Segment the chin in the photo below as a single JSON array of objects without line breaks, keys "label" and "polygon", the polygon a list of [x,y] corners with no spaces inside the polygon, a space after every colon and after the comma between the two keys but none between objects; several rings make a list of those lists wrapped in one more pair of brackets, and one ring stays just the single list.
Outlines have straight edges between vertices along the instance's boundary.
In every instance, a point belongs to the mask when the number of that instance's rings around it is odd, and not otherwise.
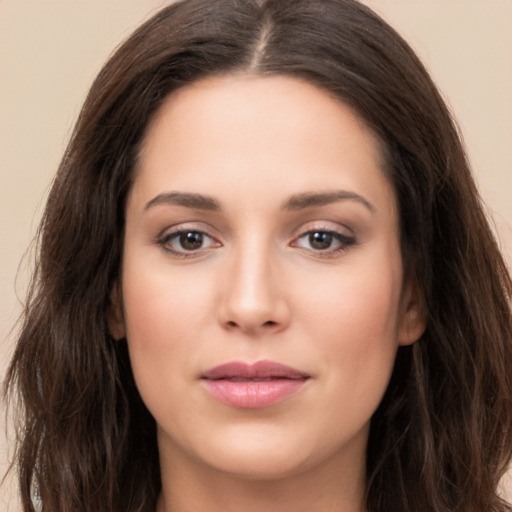
[{"label": "chin", "polygon": [[288,454],[271,454],[264,452],[249,451],[245,453],[230,454],[221,459],[217,459],[211,469],[219,471],[227,475],[243,480],[261,481],[280,480],[295,476],[304,472],[316,465],[306,458]]},{"label": "chin", "polygon": [[[246,425],[242,428],[227,428],[224,432],[209,437],[208,443],[203,444],[196,454],[210,469],[241,479],[266,481],[271,480],[280,480],[299,475],[307,472],[320,466],[330,459],[336,464],[337,456],[342,454],[345,450],[345,441],[336,436],[325,435],[316,437],[312,436],[308,429],[301,429],[298,425],[293,429],[280,429],[266,425],[257,427]],[[348,435],[346,448],[349,453],[353,442]]]}]

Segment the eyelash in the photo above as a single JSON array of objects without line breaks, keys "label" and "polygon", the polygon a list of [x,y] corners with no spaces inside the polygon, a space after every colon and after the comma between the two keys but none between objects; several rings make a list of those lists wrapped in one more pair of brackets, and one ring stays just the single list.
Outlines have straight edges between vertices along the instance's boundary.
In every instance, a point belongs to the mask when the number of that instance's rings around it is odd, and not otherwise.
[{"label": "eyelash", "polygon": [[181,236],[191,234],[200,235],[202,239],[206,238],[211,240],[214,242],[212,246],[217,247],[222,245],[218,242],[206,232],[200,229],[186,228],[182,228],[169,232],[167,232],[158,237],[157,244],[167,251],[175,256],[183,258],[192,257],[202,254],[205,249],[203,247],[196,249],[189,250],[182,248],[182,250],[174,249],[171,244],[175,240],[179,242]]},{"label": "eyelash", "polygon": [[[223,244],[218,242],[204,230],[189,228],[180,228],[170,232],[166,232],[157,238],[156,243],[166,251],[177,257],[184,258],[196,257],[203,254],[203,252],[211,247],[219,247]],[[358,242],[354,236],[348,236],[331,229],[316,228],[304,232],[290,243],[290,246],[300,248],[319,257],[330,257],[346,251]],[[180,244],[180,237],[193,234],[201,236],[201,246],[207,238],[213,242],[210,247],[200,247],[196,249],[176,249],[172,247],[172,243],[176,240]],[[311,245],[311,237],[319,234],[329,237],[331,242],[337,242],[338,244],[336,248],[329,247],[325,249],[319,249],[307,248],[300,245],[299,241],[308,238]]]},{"label": "eyelash", "polygon": [[292,242],[292,247],[301,247],[298,242],[298,241],[309,238],[309,242],[311,243],[311,237],[318,234],[330,236],[330,240],[338,242],[338,246],[334,248],[330,247],[326,249],[321,249],[317,250],[310,248],[304,248],[305,250],[310,251],[317,256],[324,257],[330,257],[346,251],[352,246],[357,243],[355,236],[348,236],[332,229],[327,229],[317,228],[315,229],[311,229],[303,233]]}]

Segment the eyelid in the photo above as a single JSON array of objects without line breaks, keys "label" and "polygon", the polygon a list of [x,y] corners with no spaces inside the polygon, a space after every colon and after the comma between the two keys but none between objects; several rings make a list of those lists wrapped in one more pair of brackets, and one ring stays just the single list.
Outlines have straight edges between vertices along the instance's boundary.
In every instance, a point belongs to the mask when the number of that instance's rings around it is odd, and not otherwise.
[{"label": "eyelid", "polygon": [[[302,225],[296,232],[288,246],[304,250],[318,257],[325,257],[334,256],[338,253],[346,251],[352,246],[359,243],[353,230],[347,226],[331,221],[316,221]],[[212,233],[213,229],[205,228],[203,223],[197,223],[191,222],[168,226],[159,233],[155,239],[155,245],[157,245],[167,252],[175,256],[184,258],[201,256],[209,250],[223,246],[219,236]],[[210,240],[207,246],[196,249],[176,249],[171,246],[171,242],[177,238],[181,234],[190,232],[199,233],[205,238]],[[304,247],[298,242],[314,232],[319,232],[328,233],[332,235],[336,242],[335,246],[324,249]],[[344,230],[349,231],[351,234],[343,233]]]},{"label": "eyelid", "polygon": [[[168,227],[160,232],[160,234],[156,237],[155,244],[159,246],[167,252],[175,256],[184,258],[200,256],[210,249],[223,246],[217,237],[212,234],[209,229],[192,224],[185,223],[170,227]],[[178,237],[182,234],[191,232],[195,233],[199,233],[211,240],[213,242],[207,247],[202,247],[196,250],[177,250],[170,247],[170,241]]]},{"label": "eyelid", "polygon": [[[320,229],[310,229],[294,239],[296,241],[314,233],[326,233],[332,235],[341,244],[345,243],[347,245],[355,243],[355,237],[347,236],[337,231],[332,230]],[[317,253],[322,251],[318,250]]]},{"label": "eyelid", "polygon": [[345,238],[355,238],[356,234],[355,230],[348,226],[340,222],[331,221],[325,220],[319,220],[317,221],[307,222],[302,224],[299,228],[295,229],[295,233],[292,237],[297,238],[303,235],[312,231],[321,231],[337,233],[338,234]]},{"label": "eyelid", "polygon": [[[352,246],[358,243],[356,235],[352,229],[346,226],[342,227],[351,232],[348,234],[344,233],[339,224],[330,222],[313,222],[302,226],[297,232],[290,244],[291,247],[295,247],[303,250],[318,257],[330,257],[335,256],[346,251]],[[316,232],[319,233],[330,233],[338,242],[335,247],[324,249],[309,248],[301,246],[298,242],[302,239]]]}]

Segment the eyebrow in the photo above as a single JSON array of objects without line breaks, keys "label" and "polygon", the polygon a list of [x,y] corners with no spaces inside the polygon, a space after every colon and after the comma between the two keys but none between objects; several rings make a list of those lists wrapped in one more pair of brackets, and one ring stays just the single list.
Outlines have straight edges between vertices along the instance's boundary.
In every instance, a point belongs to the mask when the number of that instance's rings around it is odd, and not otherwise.
[{"label": "eyebrow", "polygon": [[[295,211],[312,207],[325,205],[340,201],[347,200],[355,201],[363,205],[371,212],[375,213],[375,207],[366,199],[362,196],[352,191],[340,190],[333,191],[300,193],[293,195],[282,204],[281,210]],[[163,204],[169,204],[209,211],[213,211],[217,212],[221,210],[221,205],[217,200],[209,196],[195,193],[173,192],[159,194],[147,203],[144,208],[145,211],[155,206]]]},{"label": "eyebrow", "polygon": [[372,203],[362,196],[352,191],[340,190],[333,190],[335,191],[301,193],[291,196],[282,206],[282,210],[298,210],[316,206],[321,206],[344,200],[356,201],[366,207],[370,212],[374,213],[376,210]]},{"label": "eyebrow", "polygon": [[214,211],[218,211],[221,209],[218,201],[211,197],[195,193],[171,192],[167,193],[163,193],[156,196],[147,203],[144,208],[145,211],[155,206],[163,204],[170,204],[203,210]]}]

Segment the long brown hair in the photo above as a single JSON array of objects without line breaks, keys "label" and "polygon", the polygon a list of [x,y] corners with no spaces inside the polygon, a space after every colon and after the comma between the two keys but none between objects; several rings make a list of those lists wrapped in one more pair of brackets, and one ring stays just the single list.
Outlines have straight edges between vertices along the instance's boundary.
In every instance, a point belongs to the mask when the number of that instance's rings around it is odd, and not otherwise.
[{"label": "long brown hair", "polygon": [[92,86],[55,179],[39,231],[38,260],[14,356],[8,372],[5,391],[20,411],[16,460],[24,512],[34,511],[36,501],[44,512],[153,512],[160,486],[155,423],[142,402],[133,381],[125,342],[112,340],[107,328],[110,294],[121,268],[125,198],[132,182],[141,140],[154,113],[171,92],[206,76],[242,72],[258,75],[287,75],[310,81],[352,107],[379,137],[386,157],[386,171],[396,190],[400,210],[402,247],[407,274],[419,283],[428,314],[428,326],[422,338],[410,347],[400,347],[389,388],[372,421],[367,456],[367,503],[371,512],[495,512],[509,510],[495,492],[512,454],[512,364],[511,279],[489,228],[454,122],[424,67],[401,37],[369,9],[353,0],[189,0],[168,6],[139,28],[111,57]]}]

